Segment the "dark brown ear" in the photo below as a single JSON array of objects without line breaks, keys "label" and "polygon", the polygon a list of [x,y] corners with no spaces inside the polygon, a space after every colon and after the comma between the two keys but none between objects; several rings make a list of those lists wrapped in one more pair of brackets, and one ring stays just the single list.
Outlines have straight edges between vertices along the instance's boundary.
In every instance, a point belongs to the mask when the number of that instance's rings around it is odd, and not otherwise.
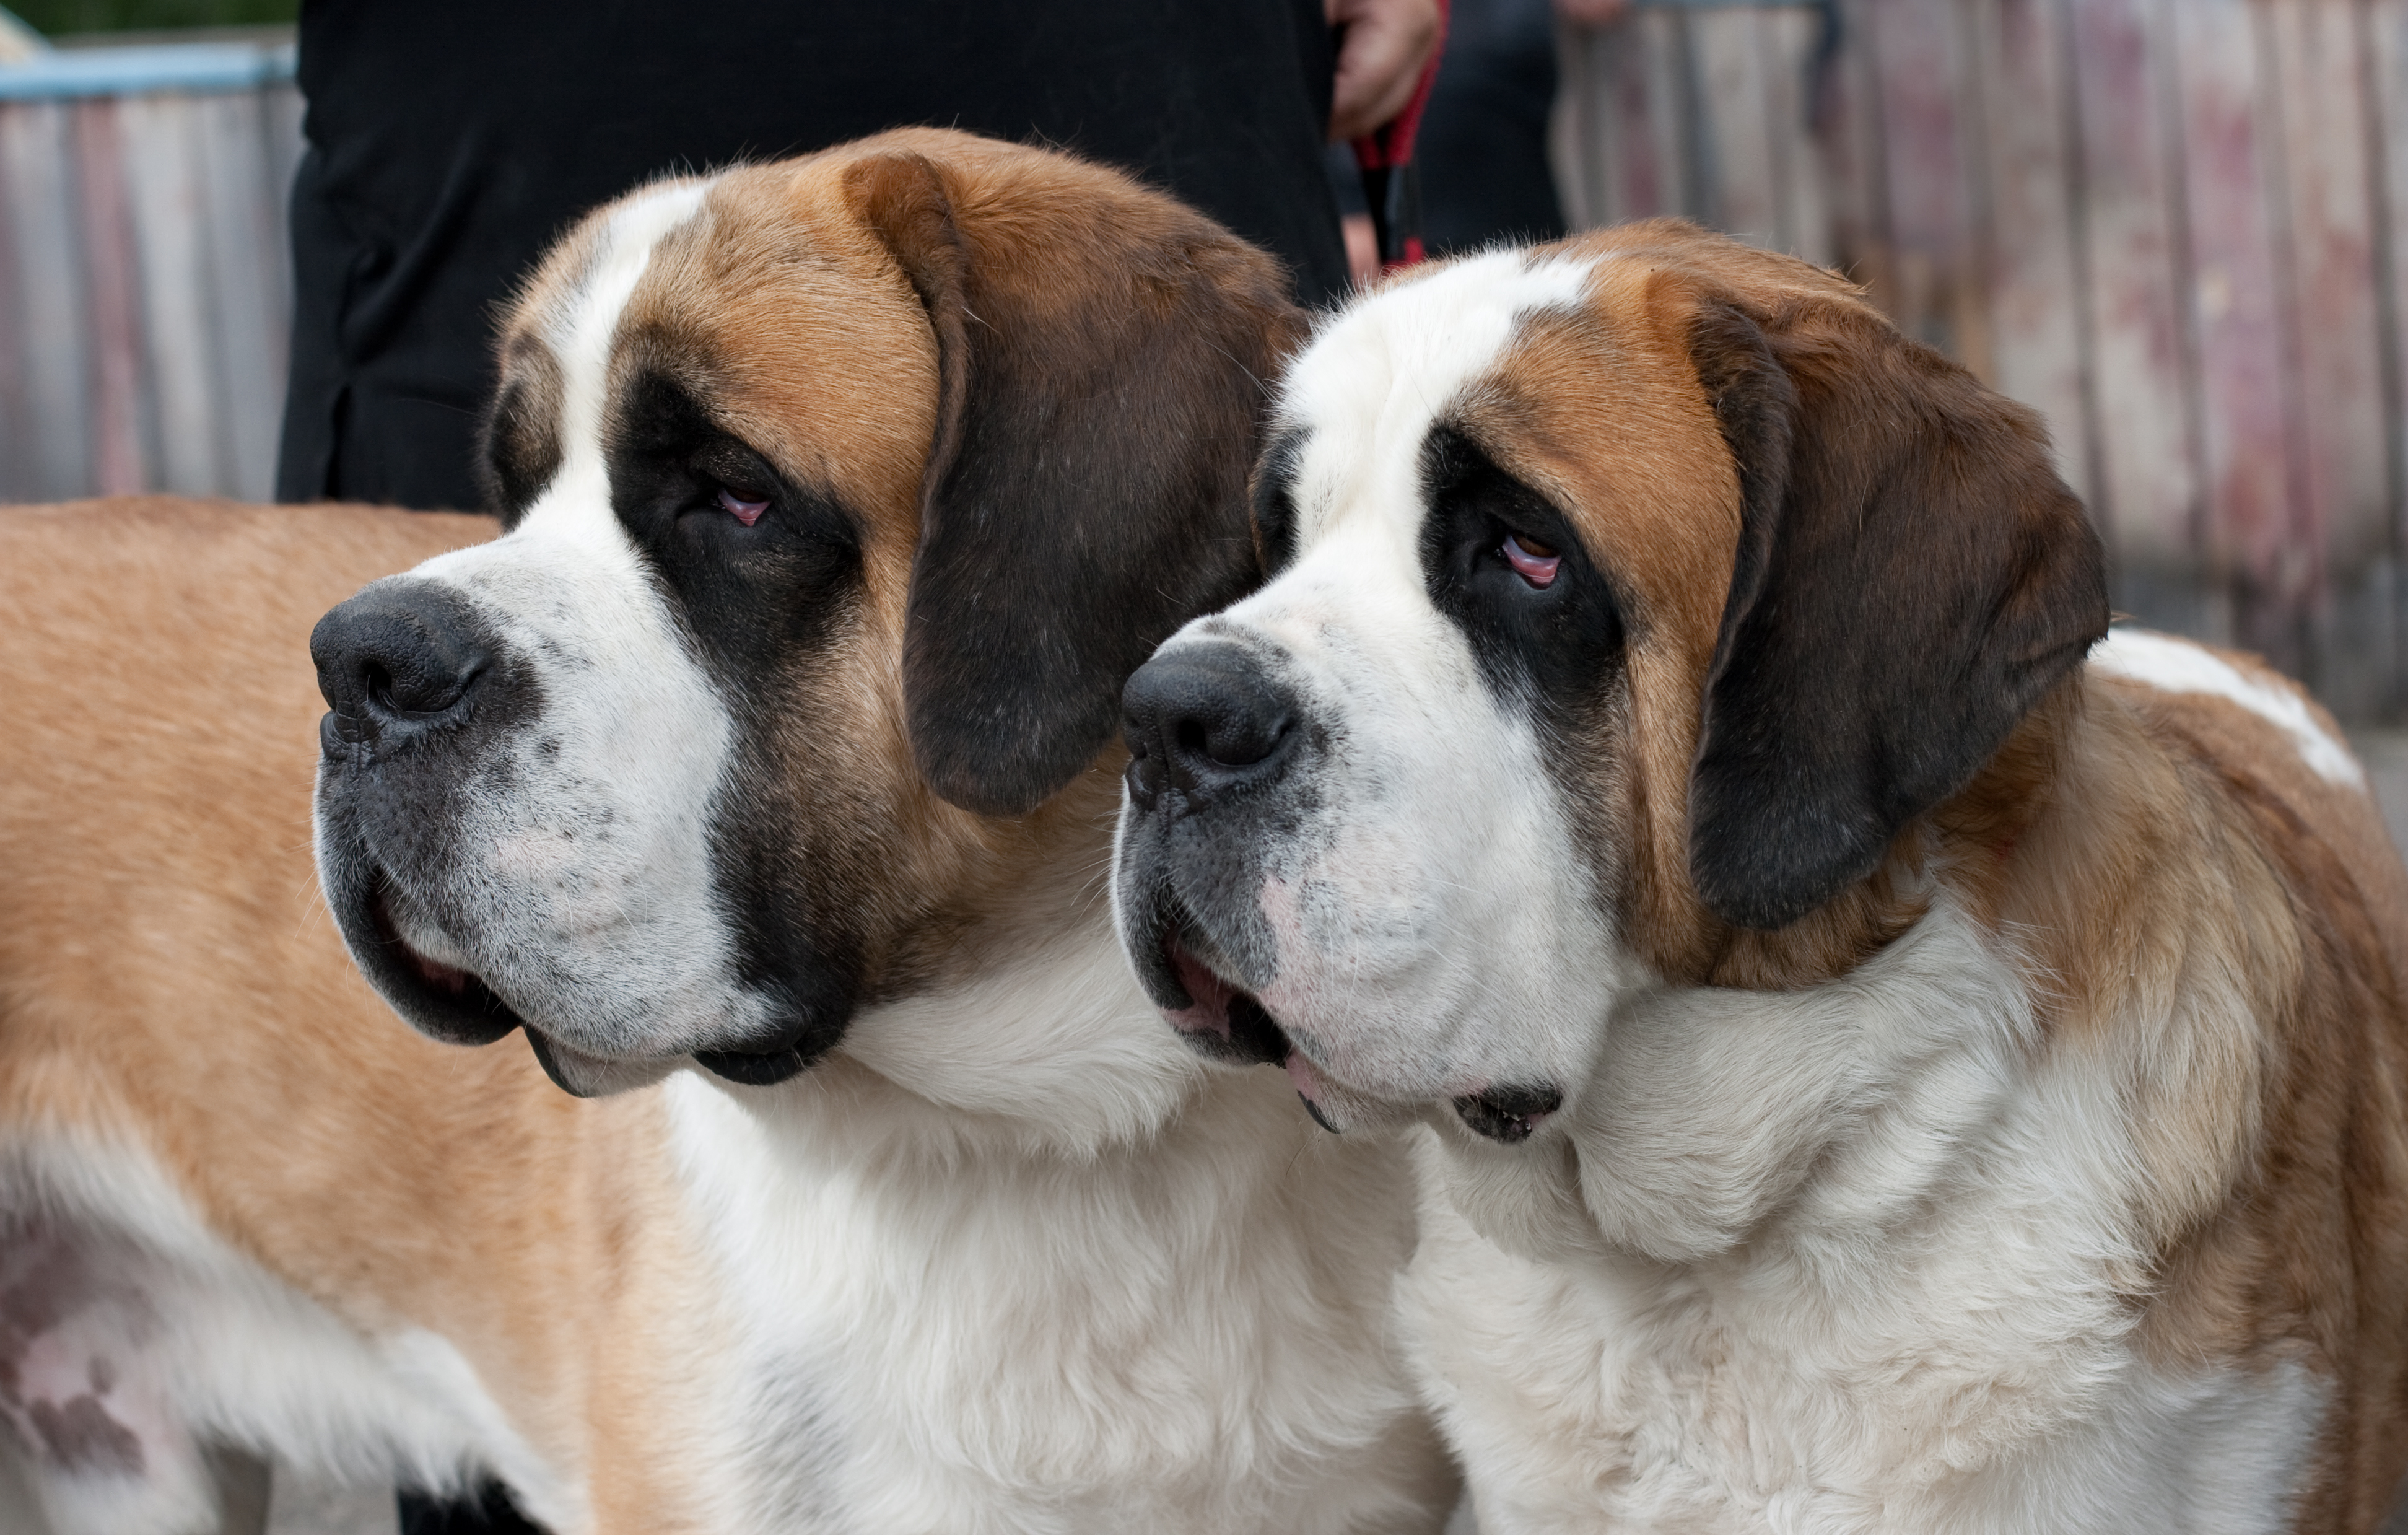
[{"label": "dark brown ear", "polygon": [[1872,870],[1899,829],[1960,788],[1998,749],[2022,715],[2079,662],[2108,624],[2102,549],[2077,499],[2055,474],[2038,420],[1873,314],[1841,300],[1798,299],[1760,315],[1726,301],[1708,302],[1692,327],[1693,357],[1741,473],[1742,530],[1705,703],[1690,792],[1690,868],[1706,905],[1725,920],[1754,929],[1782,927]]},{"label": "dark brown ear", "polygon": [[1187,620],[1236,601],[1262,579],[1245,502],[1268,379],[1303,325],[1277,264],[1202,216],[1111,172],[1054,156],[996,149],[994,158],[959,167],[907,152],[866,160],[846,173],[853,207],[910,280],[936,332],[940,385],[937,426],[923,482],[922,522],[908,603],[905,670],[909,730],[918,768],[944,798],[986,814],[1030,811],[1078,774],[1116,732],[1122,683],[1161,640]]}]

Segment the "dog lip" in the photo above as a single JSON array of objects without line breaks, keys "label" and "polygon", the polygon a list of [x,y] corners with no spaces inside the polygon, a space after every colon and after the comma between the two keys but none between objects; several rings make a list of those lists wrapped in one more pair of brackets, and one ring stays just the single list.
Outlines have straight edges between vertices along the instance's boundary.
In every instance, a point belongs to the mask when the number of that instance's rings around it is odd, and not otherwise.
[{"label": "dog lip", "polygon": [[[1254,996],[1222,977],[1195,954],[1188,940],[1195,929],[1175,911],[1165,917],[1156,949],[1166,983],[1154,995],[1167,1020],[1192,1047],[1210,1057],[1237,1065],[1282,1064],[1293,1051],[1283,1030]],[[1185,1006],[1170,1006],[1160,993],[1173,989],[1182,994]]]},{"label": "dog lip", "polygon": [[712,1074],[742,1085],[770,1086],[786,1081],[803,1072],[811,1063],[798,1045],[791,1043],[764,1049],[727,1047],[692,1052],[695,1062]]},{"label": "dog lip", "polygon": [[1453,1098],[1453,1107],[1468,1127],[1486,1138],[1511,1146],[1527,1140],[1544,1120],[1562,1107],[1562,1091],[1549,1083],[1492,1086]]},{"label": "dog lip", "polygon": [[[395,983],[418,994],[406,1000],[416,1005],[401,1010],[421,1029],[451,1042],[476,1045],[494,1042],[524,1026],[521,1016],[475,972],[431,959],[403,939],[390,905],[391,878],[380,869],[371,876],[366,915],[377,945],[400,963],[381,966],[388,987]],[[437,1026],[429,1027],[421,1015],[430,1012],[439,1015]]]}]

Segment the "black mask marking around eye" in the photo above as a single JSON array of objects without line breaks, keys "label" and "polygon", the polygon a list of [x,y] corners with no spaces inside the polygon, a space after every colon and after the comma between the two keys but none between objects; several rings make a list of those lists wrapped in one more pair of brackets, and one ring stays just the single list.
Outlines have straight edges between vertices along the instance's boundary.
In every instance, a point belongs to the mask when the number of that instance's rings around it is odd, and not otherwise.
[{"label": "black mask marking around eye", "polygon": [[[1424,443],[1422,479],[1427,502],[1420,547],[1426,581],[1434,605],[1466,634],[1493,688],[1530,699],[1560,724],[1578,715],[1609,679],[1622,653],[1625,630],[1610,582],[1587,558],[1567,518],[1541,494],[1503,470],[1461,429],[1440,423]],[[1525,549],[1543,549],[1557,561],[1542,585],[1518,567],[1504,543],[1515,537]]]}]

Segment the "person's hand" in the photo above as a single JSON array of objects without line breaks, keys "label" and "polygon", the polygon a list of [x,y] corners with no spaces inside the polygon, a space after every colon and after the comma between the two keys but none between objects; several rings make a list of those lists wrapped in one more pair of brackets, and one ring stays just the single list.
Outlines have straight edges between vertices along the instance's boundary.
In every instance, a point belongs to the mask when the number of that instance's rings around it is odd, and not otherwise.
[{"label": "person's hand", "polygon": [[1630,8],[1630,0],[1555,0],[1555,9],[1562,20],[1572,24],[1588,27],[1601,27],[1621,20]]},{"label": "person's hand", "polygon": [[1440,33],[1438,0],[1325,0],[1325,13],[1332,28],[1341,28],[1329,121],[1330,140],[1343,142],[1371,134],[1393,121],[1408,106]]}]

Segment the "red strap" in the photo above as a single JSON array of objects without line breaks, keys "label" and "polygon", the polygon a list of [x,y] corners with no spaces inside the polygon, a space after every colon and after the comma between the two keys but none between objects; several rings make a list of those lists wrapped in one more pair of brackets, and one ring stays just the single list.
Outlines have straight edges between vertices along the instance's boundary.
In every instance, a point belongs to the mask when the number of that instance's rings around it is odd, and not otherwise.
[{"label": "red strap", "polygon": [[1417,130],[1434,84],[1444,48],[1450,0],[1438,0],[1439,34],[1412,97],[1397,118],[1373,133],[1352,141],[1358,166],[1366,170],[1401,167],[1411,160]]}]

